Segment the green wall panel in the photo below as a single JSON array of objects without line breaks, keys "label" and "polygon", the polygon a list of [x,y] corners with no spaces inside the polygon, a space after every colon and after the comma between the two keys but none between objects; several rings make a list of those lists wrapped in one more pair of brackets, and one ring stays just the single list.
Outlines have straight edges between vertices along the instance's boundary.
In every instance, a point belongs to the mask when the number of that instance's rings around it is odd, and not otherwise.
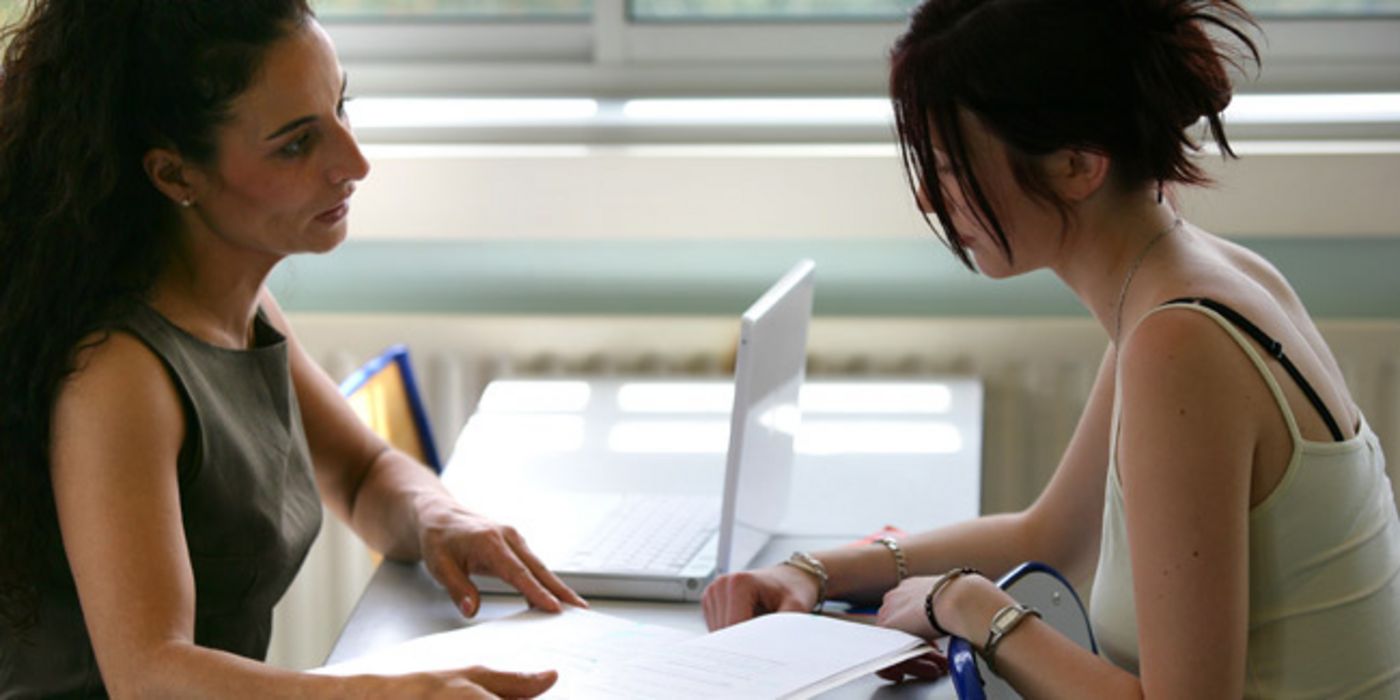
[{"label": "green wall panel", "polygon": [[[737,314],[788,266],[804,256],[817,260],[817,315],[1040,316],[1084,315],[1073,296],[1047,271],[1009,280],[991,281],[964,270],[932,236],[928,240],[883,239],[788,241],[714,240],[616,241],[349,241],[332,253],[320,256],[297,256],[280,264],[270,283],[287,310],[311,312],[426,312],[484,314],[648,314],[713,315]],[[1236,239],[1272,260],[1290,280],[1317,317],[1400,318],[1400,237],[1342,239]]]}]

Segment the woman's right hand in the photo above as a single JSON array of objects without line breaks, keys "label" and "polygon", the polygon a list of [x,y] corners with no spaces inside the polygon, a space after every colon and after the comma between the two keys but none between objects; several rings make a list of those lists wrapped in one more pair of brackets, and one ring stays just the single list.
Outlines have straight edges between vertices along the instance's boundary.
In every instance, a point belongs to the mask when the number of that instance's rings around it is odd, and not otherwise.
[{"label": "woman's right hand", "polygon": [[703,594],[702,603],[707,624],[710,630],[726,627],[766,613],[783,611],[810,612],[817,602],[818,582],[813,576],[792,566],[777,565],[766,568],[723,575],[710,584]]},{"label": "woman's right hand", "polygon": [[457,699],[531,698],[546,692],[557,680],[557,671],[526,673],[499,671],[479,666],[473,666],[465,669],[390,676],[357,676],[346,678],[350,692],[342,697],[382,698],[397,697]]}]

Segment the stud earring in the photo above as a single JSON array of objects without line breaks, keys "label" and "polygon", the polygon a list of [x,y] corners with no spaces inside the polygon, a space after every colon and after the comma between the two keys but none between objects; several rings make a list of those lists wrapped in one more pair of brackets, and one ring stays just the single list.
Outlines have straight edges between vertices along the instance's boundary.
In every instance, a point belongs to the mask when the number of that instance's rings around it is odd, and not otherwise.
[{"label": "stud earring", "polygon": [[191,207],[193,203],[193,199],[185,198],[187,199],[182,199],[179,203],[182,208],[187,208]]}]

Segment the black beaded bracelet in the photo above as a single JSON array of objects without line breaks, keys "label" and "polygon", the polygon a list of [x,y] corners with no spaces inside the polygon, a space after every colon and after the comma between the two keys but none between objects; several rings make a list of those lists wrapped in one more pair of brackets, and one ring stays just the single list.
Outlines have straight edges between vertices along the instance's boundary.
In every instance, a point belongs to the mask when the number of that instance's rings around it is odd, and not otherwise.
[{"label": "black beaded bracelet", "polygon": [[941,636],[949,636],[949,632],[943,629],[937,620],[934,608],[937,595],[950,583],[955,579],[965,574],[981,574],[977,569],[969,567],[958,567],[947,572],[934,583],[926,597],[924,607],[927,618],[935,632]]}]

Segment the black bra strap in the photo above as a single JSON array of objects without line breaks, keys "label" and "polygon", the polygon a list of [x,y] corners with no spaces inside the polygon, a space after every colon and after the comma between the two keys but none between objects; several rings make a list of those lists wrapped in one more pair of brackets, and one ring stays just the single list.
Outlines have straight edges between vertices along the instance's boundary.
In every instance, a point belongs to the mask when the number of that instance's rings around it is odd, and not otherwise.
[{"label": "black bra strap", "polygon": [[1253,338],[1264,348],[1267,353],[1279,361],[1283,367],[1318,412],[1336,441],[1341,442],[1344,438],[1338,425],[1326,405],[1284,351],[1282,344],[1271,337],[1242,315],[1222,303],[1206,298],[1194,298],[1188,297],[1171,300],[1164,305],[1188,303],[1201,306],[1216,312]]}]

